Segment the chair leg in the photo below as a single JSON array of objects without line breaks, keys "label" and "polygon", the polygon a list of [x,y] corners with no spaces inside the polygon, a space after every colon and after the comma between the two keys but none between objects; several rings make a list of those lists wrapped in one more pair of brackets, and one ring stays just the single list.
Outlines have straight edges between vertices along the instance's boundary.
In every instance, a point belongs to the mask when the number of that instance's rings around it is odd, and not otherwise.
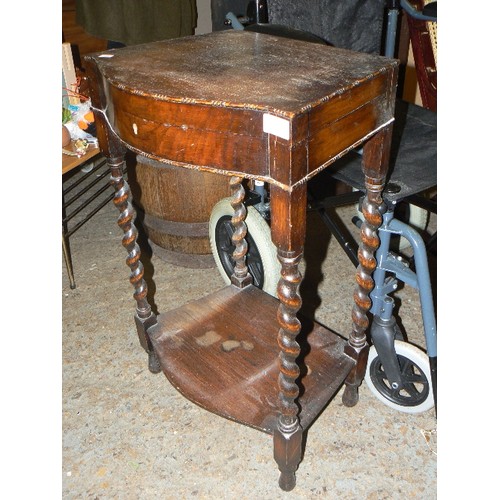
[{"label": "chair leg", "polygon": [[64,257],[70,283],[70,288],[75,290],[76,286],[74,276],[73,267],[71,258],[71,254],[69,244],[64,234],[62,234],[62,245]]}]

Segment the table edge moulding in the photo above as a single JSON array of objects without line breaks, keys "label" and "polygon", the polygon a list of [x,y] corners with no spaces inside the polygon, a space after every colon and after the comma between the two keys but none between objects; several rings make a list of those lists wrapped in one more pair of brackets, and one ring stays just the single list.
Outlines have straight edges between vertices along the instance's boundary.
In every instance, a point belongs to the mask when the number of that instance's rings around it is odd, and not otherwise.
[{"label": "table edge moulding", "polygon": [[[108,161],[122,230],[136,303],[135,319],[140,342],[149,355],[149,370],[163,373],[185,397],[211,412],[273,435],[274,457],[280,470],[279,487],[289,492],[295,485],[295,472],[302,457],[305,432],[344,383],[343,404],[354,407],[358,400],[358,388],[365,373],[368,350],[365,333],[368,323],[369,298],[383,204],[381,196],[387,172],[394,110],[397,60],[263,34],[241,31],[223,31],[90,54],[86,58],[100,147]],[[232,193],[235,268],[230,285],[156,317],[149,305],[130,191],[123,174],[126,149],[175,166],[229,176]],[[364,218],[352,312],[353,326],[347,341],[321,325],[300,316],[301,300],[298,290],[302,278],[299,267],[304,245],[307,201],[306,181],[358,145],[363,145],[363,168],[367,193],[363,206]],[[245,262],[246,242],[244,179],[256,179],[270,183],[271,233],[282,268],[276,299],[254,286]]]}]

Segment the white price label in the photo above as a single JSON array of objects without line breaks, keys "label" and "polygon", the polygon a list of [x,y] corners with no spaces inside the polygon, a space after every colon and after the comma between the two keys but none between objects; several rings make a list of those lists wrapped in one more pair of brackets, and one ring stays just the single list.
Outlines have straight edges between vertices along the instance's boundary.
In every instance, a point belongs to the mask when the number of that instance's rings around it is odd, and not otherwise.
[{"label": "white price label", "polygon": [[290,122],[283,118],[265,113],[263,116],[263,131],[266,133],[272,134],[288,141],[290,137]]}]

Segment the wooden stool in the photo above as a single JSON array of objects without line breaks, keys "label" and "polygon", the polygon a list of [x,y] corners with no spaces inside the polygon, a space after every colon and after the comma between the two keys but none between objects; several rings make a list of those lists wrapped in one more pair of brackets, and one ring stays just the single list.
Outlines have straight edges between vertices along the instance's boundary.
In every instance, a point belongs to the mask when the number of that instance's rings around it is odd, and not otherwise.
[{"label": "wooden stool", "polygon": [[[151,372],[162,370],[173,385],[189,399],[211,412],[274,435],[274,456],[280,470],[280,488],[290,491],[295,485],[295,475],[303,450],[303,434],[342,384],[346,385],[342,400],[346,406],[356,405],[369,351],[365,335],[375,261],[374,252],[378,245],[377,229],[381,222],[382,192],[387,171],[393,118],[397,62],[386,58],[246,31],[223,31],[103,52],[86,57],[101,149],[107,157],[116,194],[114,201],[120,212],[119,223],[125,234],[123,239],[137,306],[135,318],[141,344],[149,354]],[[232,177],[236,264],[232,284],[207,296],[155,317],[148,302],[129,189],[122,175],[126,148],[158,161]],[[367,194],[363,210],[366,221],[363,226],[353,310],[353,329],[348,342],[315,322],[305,332],[297,316],[302,303],[298,291],[302,278],[298,268],[305,240],[306,181],[351,149],[362,144]],[[244,178],[261,180],[270,184],[272,236],[282,268],[276,299],[253,286],[245,263]]]}]

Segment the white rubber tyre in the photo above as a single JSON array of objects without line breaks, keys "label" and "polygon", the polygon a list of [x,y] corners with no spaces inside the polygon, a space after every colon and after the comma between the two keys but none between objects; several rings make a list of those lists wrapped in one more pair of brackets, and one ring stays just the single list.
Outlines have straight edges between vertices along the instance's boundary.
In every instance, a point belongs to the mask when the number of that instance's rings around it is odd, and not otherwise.
[{"label": "white rubber tyre", "polygon": [[[396,353],[399,357],[406,358],[410,363],[407,368],[411,370],[422,382],[418,382],[412,385],[411,390],[413,395],[404,389],[395,394],[390,388],[388,380],[382,381],[383,375],[383,371],[380,370],[381,366],[375,346],[371,346],[369,353],[365,378],[366,385],[367,385],[376,398],[391,408],[401,412],[415,414],[423,412],[433,408],[434,404],[429,360],[425,352],[413,345],[403,341],[395,340],[395,347]],[[389,399],[391,392],[395,395],[394,400]],[[405,404],[402,404],[406,398]]]},{"label": "white rubber tyre", "polygon": [[[255,276],[254,272],[257,272],[255,266],[259,266],[258,271],[263,281],[262,290],[271,295],[277,298],[277,285],[280,278],[281,266],[277,258],[277,250],[271,239],[271,233],[269,225],[254,207],[251,206],[247,208],[247,215],[245,220],[247,227],[247,242],[249,245],[249,256],[252,250],[252,259],[247,255],[247,263],[250,273]],[[230,275],[227,269],[228,263],[226,259],[225,267],[219,251],[216,234],[219,222],[223,218],[232,217],[234,211],[230,203],[231,198],[225,198],[218,202],[214,207],[211,213],[209,224],[209,236],[212,252],[218,269],[222,277],[226,284],[230,284]],[[256,247],[250,250],[252,239]],[[255,254],[256,249],[259,255]],[[260,263],[255,261],[256,258]]]}]

